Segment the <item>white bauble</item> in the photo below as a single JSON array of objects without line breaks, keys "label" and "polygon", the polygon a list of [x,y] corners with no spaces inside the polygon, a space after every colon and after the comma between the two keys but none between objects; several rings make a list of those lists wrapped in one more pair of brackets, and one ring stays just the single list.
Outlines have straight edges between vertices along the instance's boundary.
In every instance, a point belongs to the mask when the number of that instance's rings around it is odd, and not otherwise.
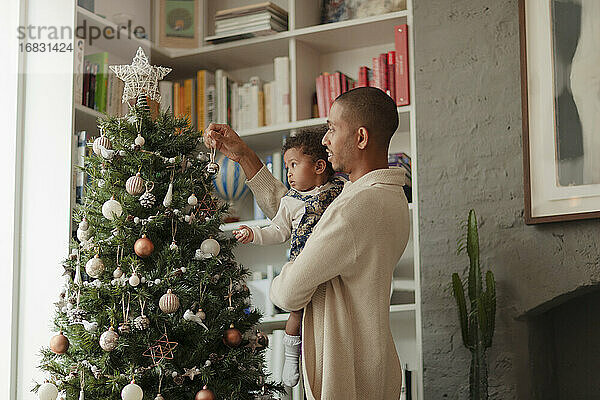
[{"label": "white bauble", "polygon": [[102,334],[100,338],[99,343],[102,349],[106,351],[112,351],[117,346],[117,342],[119,335],[115,332],[113,328],[112,327],[107,331],[106,331]]},{"label": "white bauble", "polygon": [[113,277],[116,278],[120,278],[123,274],[123,272],[119,265],[113,272]]},{"label": "white bauble", "polygon": [[139,224],[140,222],[140,218],[138,217],[134,217],[134,222],[135,224]]},{"label": "white bauble", "polygon": [[93,278],[97,278],[101,276],[105,269],[105,266],[102,260],[100,259],[98,254],[97,254],[87,262],[85,268],[86,272],[89,276]]},{"label": "white bauble", "polygon": [[123,400],[142,400],[143,398],[143,389],[132,380],[132,382],[124,387],[121,393],[121,396]]},{"label": "white bauble", "polygon": [[88,229],[84,230],[80,228],[78,228],[77,231],[77,238],[82,242],[88,241],[91,236],[91,231]]},{"label": "white bauble", "polygon": [[103,136],[100,136],[94,140],[92,148],[93,148],[93,152],[97,155],[101,156],[101,148],[98,146],[103,146],[104,148],[108,150],[112,149],[112,146],[110,141],[107,137]]},{"label": "white bauble", "polygon": [[140,284],[140,280],[139,276],[135,273],[133,273],[129,279],[129,284],[133,287],[135,287],[139,285]]},{"label": "white bauble", "polygon": [[110,220],[113,220],[121,216],[123,211],[121,204],[117,201],[113,197],[104,203],[102,207],[102,213],[104,217]]},{"label": "white bauble", "polygon": [[126,182],[126,190],[129,194],[134,196],[138,196],[144,193],[145,191],[144,181],[139,172],[135,175],[130,177]]},{"label": "white bauble", "polygon": [[105,186],[106,182],[104,179],[99,179],[97,182],[98,187],[101,188]]},{"label": "white bauble", "polygon": [[38,391],[38,395],[40,400],[56,400],[56,399],[58,395],[58,388],[52,383],[46,382],[39,387]]},{"label": "white bauble", "polygon": [[198,200],[194,193],[190,197],[189,195],[188,201],[187,199],[188,204],[194,206],[198,204]]},{"label": "white bauble", "polygon": [[179,308],[180,304],[179,299],[172,291],[171,289],[168,289],[167,293],[162,296],[159,301],[159,307],[164,313],[169,314],[176,312]]},{"label": "white bauble", "polygon": [[145,144],[145,139],[139,134],[138,134],[134,141],[135,145],[142,146]]},{"label": "white bauble", "polygon": [[84,230],[84,231],[89,229],[89,223],[86,218],[83,218],[81,222],[79,224],[79,229]]},{"label": "white bauble", "polygon": [[210,254],[213,256],[217,256],[220,251],[220,247],[219,243],[214,239],[210,238],[205,240],[204,240],[201,245],[201,251],[204,253]]}]

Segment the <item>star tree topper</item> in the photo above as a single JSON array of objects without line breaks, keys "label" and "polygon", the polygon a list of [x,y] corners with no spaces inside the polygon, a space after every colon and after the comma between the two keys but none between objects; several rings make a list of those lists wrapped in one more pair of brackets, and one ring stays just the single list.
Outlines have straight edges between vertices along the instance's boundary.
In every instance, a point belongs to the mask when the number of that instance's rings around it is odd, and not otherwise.
[{"label": "star tree topper", "polygon": [[142,47],[139,47],[131,65],[118,65],[110,66],[110,68],[125,84],[122,99],[123,104],[131,99],[136,99],[141,95],[146,95],[156,102],[160,102],[161,97],[158,88],[158,81],[163,79],[171,70],[171,68],[150,65]]}]

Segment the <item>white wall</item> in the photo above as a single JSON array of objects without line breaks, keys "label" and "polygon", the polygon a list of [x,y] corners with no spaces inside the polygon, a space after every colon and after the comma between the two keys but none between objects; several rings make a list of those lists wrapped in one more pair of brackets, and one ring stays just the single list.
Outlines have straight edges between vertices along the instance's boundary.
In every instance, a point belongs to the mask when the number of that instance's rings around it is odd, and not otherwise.
[{"label": "white wall", "polygon": [[[22,72],[24,77],[23,98],[22,146],[20,163],[16,167],[22,169],[22,183],[16,185],[18,203],[20,195],[20,213],[17,217],[20,225],[19,270],[18,298],[14,300],[18,306],[16,349],[18,356],[16,361],[17,383],[16,400],[38,398],[30,392],[34,380],[42,381],[45,375],[35,367],[39,364],[39,351],[42,346],[47,346],[51,335],[50,329],[54,306],[62,281],[60,262],[68,254],[71,153],[72,89],[73,53],[30,52],[25,54]],[[25,5],[25,23],[40,26],[73,26],[75,19],[75,2],[71,0],[21,0]],[[66,37],[63,41],[69,43]]]},{"label": "white wall", "polygon": [[0,15],[0,54],[2,54],[2,72],[0,76],[0,104],[2,125],[3,150],[0,159],[0,182],[2,182],[2,196],[0,196],[0,221],[2,228],[0,232],[0,262],[2,274],[0,276],[0,304],[7,305],[0,308],[0,343],[4,344],[0,346],[0,398],[9,399],[12,389],[11,380],[14,375],[11,368],[13,361],[12,330],[14,325],[12,322],[13,288],[14,242],[15,180],[17,145],[17,103],[18,61],[16,30],[19,20],[19,2],[8,2]]}]

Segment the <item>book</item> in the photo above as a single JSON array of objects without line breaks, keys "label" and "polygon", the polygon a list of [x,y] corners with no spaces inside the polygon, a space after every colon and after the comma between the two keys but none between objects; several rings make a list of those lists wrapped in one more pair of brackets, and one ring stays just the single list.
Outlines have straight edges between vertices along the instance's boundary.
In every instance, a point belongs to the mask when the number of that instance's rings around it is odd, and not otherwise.
[{"label": "book", "polygon": [[264,122],[266,126],[273,124],[272,107],[272,100],[273,102],[272,93],[272,86],[273,86],[272,82],[267,82],[263,85],[264,99]]},{"label": "book", "polygon": [[283,27],[274,21],[266,23],[242,28],[206,37],[205,40],[210,43],[215,44],[255,37],[268,35],[283,31],[287,29]]},{"label": "book", "polygon": [[160,109],[162,112],[166,112],[170,110],[173,111],[173,81],[159,81],[159,92],[161,97],[160,104]]},{"label": "book", "polygon": [[232,27],[239,27],[252,24],[259,23],[270,22],[272,19],[282,25],[287,27],[287,19],[282,18],[277,15],[270,13],[265,11],[260,13],[243,16],[235,17],[229,19],[215,20],[215,32],[218,34],[219,30],[226,29]]},{"label": "book", "polygon": [[[91,54],[83,57],[91,64],[96,65],[95,71],[97,70],[95,79],[94,90],[94,108],[100,112],[106,112],[107,91],[108,75],[108,52],[101,52],[99,53]],[[90,83],[90,89],[92,86]]]},{"label": "book", "polygon": [[317,99],[318,117],[323,118],[327,116],[327,111],[325,103],[324,84],[324,75],[322,74],[316,78],[316,95]]},{"label": "book", "polygon": [[184,80],[183,85],[183,113],[188,119],[191,125],[192,126],[196,126],[195,117],[195,112],[192,111],[195,110],[195,97],[196,99],[195,90],[195,80],[190,78]]},{"label": "book", "polygon": [[396,54],[395,73],[395,81],[396,85],[395,89],[396,93],[396,106],[402,106],[410,104],[409,80],[408,47],[408,29],[406,24],[401,25],[395,26],[395,50]]},{"label": "book", "polygon": [[215,20],[219,20],[232,17],[258,13],[265,11],[268,11],[279,16],[287,18],[288,13],[283,9],[275,4],[270,2],[261,2],[263,3],[252,4],[244,6],[217,11],[215,15]]},{"label": "book", "polygon": [[174,82],[173,87],[173,110],[174,114],[176,117],[180,117],[182,112],[182,106],[180,100],[181,84],[178,82]]},{"label": "book", "polygon": [[389,51],[387,54],[387,79],[388,83],[387,88],[387,92],[394,101],[396,101],[396,93],[395,86],[396,88],[395,79],[395,60],[396,58],[395,51]]},{"label": "book", "polygon": [[75,51],[74,62],[74,104],[83,105],[84,81],[85,64],[84,61],[84,46],[85,40],[83,39],[76,38],[74,47]]},{"label": "book", "polygon": [[213,121],[209,119],[208,102],[208,93],[209,87],[214,86],[215,82],[215,74],[205,69],[201,69],[196,74],[197,89],[196,96],[196,117],[198,121],[198,130],[204,130]]},{"label": "book", "polygon": [[358,83],[358,87],[365,87],[369,86],[369,74],[370,68],[369,68],[365,66],[360,66],[359,69]]},{"label": "book", "polygon": [[276,57],[274,60],[275,94],[275,105],[276,109],[271,111],[275,124],[286,123],[290,121],[290,92],[289,69],[289,57]]}]

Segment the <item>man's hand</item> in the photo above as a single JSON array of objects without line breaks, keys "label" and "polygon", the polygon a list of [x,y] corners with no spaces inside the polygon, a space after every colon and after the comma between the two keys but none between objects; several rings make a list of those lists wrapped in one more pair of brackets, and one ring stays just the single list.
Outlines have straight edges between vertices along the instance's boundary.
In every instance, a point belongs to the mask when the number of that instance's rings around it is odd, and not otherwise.
[{"label": "man's hand", "polygon": [[246,244],[252,242],[254,238],[254,236],[253,232],[251,228],[245,225],[240,225],[240,229],[233,231],[234,234],[237,240],[243,244]]},{"label": "man's hand", "polygon": [[207,148],[215,148],[221,152],[230,159],[239,163],[241,158],[248,153],[249,148],[234,130],[228,124],[219,124],[211,123],[204,133],[203,137],[204,143]]}]

